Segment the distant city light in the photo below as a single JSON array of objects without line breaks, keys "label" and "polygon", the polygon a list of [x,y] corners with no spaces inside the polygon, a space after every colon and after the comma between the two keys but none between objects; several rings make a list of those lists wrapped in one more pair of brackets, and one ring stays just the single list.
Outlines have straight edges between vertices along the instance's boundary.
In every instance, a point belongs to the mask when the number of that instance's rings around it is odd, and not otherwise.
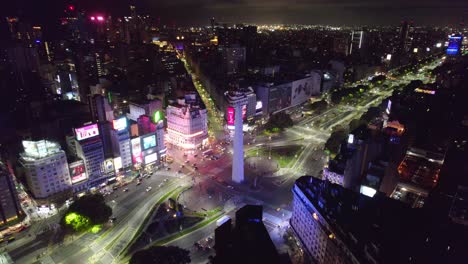
[{"label": "distant city light", "polygon": [[103,21],[104,19],[104,17],[102,16],[97,16],[97,20],[99,21]]},{"label": "distant city light", "polygon": [[67,8],[71,11],[72,11],[76,8],[72,5],[71,5]]},{"label": "distant city light", "polygon": [[96,18],[94,16],[91,16],[90,18],[93,22]]},{"label": "distant city light", "polygon": [[390,61],[392,57],[392,54],[387,54],[386,59],[386,60]]},{"label": "distant city light", "polygon": [[438,48],[442,47],[442,43],[437,43],[436,46]]},{"label": "distant city light", "polygon": [[415,53],[419,52],[418,51],[418,48],[414,48],[413,51]]}]

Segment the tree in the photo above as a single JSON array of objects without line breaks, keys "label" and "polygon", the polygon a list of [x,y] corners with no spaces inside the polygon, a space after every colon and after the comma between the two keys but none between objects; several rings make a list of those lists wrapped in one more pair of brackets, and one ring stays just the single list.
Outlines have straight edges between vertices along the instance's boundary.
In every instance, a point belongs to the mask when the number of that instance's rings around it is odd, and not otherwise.
[{"label": "tree", "polygon": [[331,152],[332,153],[337,153],[341,144],[342,141],[346,138],[347,134],[347,132],[343,129],[340,128],[332,132],[332,133],[330,136],[330,137],[325,144],[325,149]]},{"label": "tree", "polygon": [[83,231],[88,229],[93,226],[103,224],[107,222],[112,214],[112,209],[106,204],[103,196],[99,194],[92,195],[86,195],[80,198],[70,205],[61,222],[67,227],[71,227],[75,231]]},{"label": "tree", "polygon": [[290,116],[284,112],[280,112],[272,115],[265,126],[266,129],[271,131],[278,130],[282,130],[285,128],[291,127],[293,126],[293,122]]},{"label": "tree", "polygon": [[324,111],[328,106],[328,104],[325,100],[322,100],[315,102],[310,105],[309,109],[318,113],[320,113]]},{"label": "tree", "polygon": [[164,247],[166,246],[158,246],[154,247],[151,247],[147,249],[138,251],[132,255],[130,260],[130,264],[150,264],[154,263],[161,264],[185,264],[191,262],[190,255],[189,251],[178,247],[172,246]]}]

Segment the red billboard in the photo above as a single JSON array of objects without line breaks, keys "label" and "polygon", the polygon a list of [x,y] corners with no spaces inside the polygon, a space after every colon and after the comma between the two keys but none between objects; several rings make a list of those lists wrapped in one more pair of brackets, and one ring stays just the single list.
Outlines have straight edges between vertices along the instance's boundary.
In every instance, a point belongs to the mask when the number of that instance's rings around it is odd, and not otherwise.
[{"label": "red billboard", "polygon": [[87,179],[85,167],[84,162],[80,160],[81,161],[74,162],[70,164],[69,163],[69,168],[70,176],[72,184],[80,182]]}]

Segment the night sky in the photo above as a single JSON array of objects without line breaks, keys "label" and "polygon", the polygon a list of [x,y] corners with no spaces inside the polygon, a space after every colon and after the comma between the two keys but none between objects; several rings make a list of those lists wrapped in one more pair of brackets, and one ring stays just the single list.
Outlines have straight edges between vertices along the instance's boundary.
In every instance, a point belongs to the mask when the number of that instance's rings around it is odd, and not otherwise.
[{"label": "night sky", "polygon": [[416,25],[438,25],[457,24],[462,21],[468,22],[468,0],[462,0],[332,0],[136,0],[130,1],[122,0],[77,0],[73,1],[57,0],[2,0],[0,11],[2,16],[11,15],[28,16],[34,23],[46,25],[58,21],[52,19],[59,16],[67,3],[73,3],[80,8],[108,12],[118,16],[128,14],[128,4],[133,1],[137,6],[139,13],[145,13],[161,18],[161,23],[165,24],[188,25],[208,25],[210,17],[214,16],[217,21],[225,22],[266,23],[330,24],[335,25],[397,25],[403,19],[413,20]]}]

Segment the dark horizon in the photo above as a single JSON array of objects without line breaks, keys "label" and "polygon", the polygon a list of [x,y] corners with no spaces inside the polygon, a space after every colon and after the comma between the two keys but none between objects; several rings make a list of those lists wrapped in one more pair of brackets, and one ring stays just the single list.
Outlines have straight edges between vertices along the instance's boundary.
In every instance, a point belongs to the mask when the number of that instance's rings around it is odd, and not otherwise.
[{"label": "dark horizon", "polygon": [[398,25],[401,20],[413,20],[416,25],[435,25],[440,26],[464,24],[468,17],[468,2],[463,0],[444,1],[436,0],[416,0],[409,2],[402,0],[362,1],[352,0],[311,0],[298,0],[291,4],[286,0],[204,0],[192,1],[186,0],[158,1],[146,0],[124,1],[114,1],[108,0],[98,1],[84,0],[80,1],[54,0],[48,0],[46,5],[42,1],[25,0],[4,3],[2,7],[2,16],[17,16],[45,26],[56,24],[65,7],[70,3],[81,9],[91,11],[97,11],[116,16],[129,15],[129,3],[136,4],[138,14],[147,14],[161,18],[161,24],[183,26],[196,25],[194,26],[209,25],[209,18],[214,17],[218,22],[235,23],[276,24],[323,24],[339,26],[344,25],[352,26],[371,25],[379,26],[390,25]]}]

